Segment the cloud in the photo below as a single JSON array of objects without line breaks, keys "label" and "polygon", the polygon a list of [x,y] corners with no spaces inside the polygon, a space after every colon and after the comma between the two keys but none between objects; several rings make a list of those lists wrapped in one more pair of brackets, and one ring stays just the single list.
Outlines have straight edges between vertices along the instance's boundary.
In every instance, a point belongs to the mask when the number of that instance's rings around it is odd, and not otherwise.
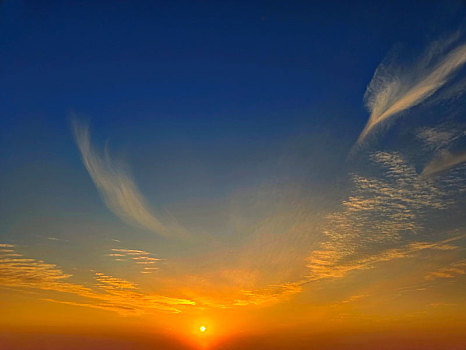
[{"label": "cloud", "polygon": [[241,298],[234,300],[233,305],[236,306],[247,306],[251,305],[258,306],[274,304],[288,299],[294,295],[300,293],[302,290],[302,286],[303,282],[296,282],[292,283],[290,282],[277,285],[272,285],[261,289],[253,290],[241,290]]},{"label": "cloud", "polygon": [[357,142],[359,145],[373,129],[377,125],[419,104],[435,93],[439,89],[466,63],[466,44],[460,45],[446,53],[446,49],[451,46],[452,38],[434,43],[426,52],[424,56],[417,64],[404,70],[399,66],[388,63],[382,63],[377,69],[366,91],[364,98],[370,113],[370,117]]},{"label": "cloud", "polygon": [[302,279],[291,282],[286,282],[266,284],[259,285],[253,282],[250,288],[242,288],[236,284],[226,284],[221,280],[209,278],[204,278],[200,276],[186,276],[188,281],[189,289],[186,293],[202,307],[211,307],[225,309],[248,306],[259,307],[266,307],[289,300],[293,296],[302,292],[303,286],[307,281]]},{"label": "cloud", "polygon": [[423,230],[425,218],[435,211],[446,210],[456,203],[452,195],[465,189],[465,183],[448,179],[434,182],[417,175],[415,168],[398,153],[376,152],[369,156],[373,163],[385,171],[381,177],[367,177],[357,174],[352,175],[353,188],[348,196],[341,203],[340,209],[328,215],[323,230],[325,238],[318,249],[314,250],[308,257],[307,266],[310,272],[307,278],[311,281],[327,278],[341,278],[351,271],[368,269],[373,267],[378,263],[411,256],[415,253],[426,249],[447,250],[455,249],[455,246],[448,245],[446,239],[435,242],[412,242],[412,237]]},{"label": "cloud", "polygon": [[404,159],[399,153],[375,152],[370,155],[370,160],[380,169],[384,170],[384,175],[380,177],[365,177],[354,173],[352,177],[353,187],[350,195],[342,201],[342,209],[327,216],[331,224],[326,230],[327,235],[339,237],[360,237],[364,235],[370,235],[370,240],[388,240],[399,239],[402,234],[408,232],[417,232],[422,228],[417,220],[420,214],[431,209],[446,209],[450,204],[446,190],[441,186],[419,178],[415,168]]},{"label": "cloud", "polygon": [[96,272],[95,277],[99,284],[98,284],[100,288],[107,289],[136,289],[136,285],[134,283],[121,279],[116,278],[111,276],[108,276],[102,273],[97,273]]},{"label": "cloud", "polygon": [[154,266],[157,262],[163,259],[153,257],[152,254],[146,251],[134,249],[124,249],[115,248],[111,249],[112,253],[106,255],[113,257],[117,261],[131,261],[139,265],[145,265],[141,273],[146,274],[151,273],[159,269]]},{"label": "cloud", "polygon": [[[32,289],[65,293],[69,296],[73,295],[85,299],[85,303],[68,300],[47,299],[47,300],[70,305],[95,308],[117,312],[124,315],[146,313],[154,310],[180,313],[184,307],[197,305],[194,301],[187,299],[170,297],[141,291],[138,285],[132,282],[98,272],[94,276],[97,283],[94,287],[86,286],[68,281],[73,275],[64,273],[57,265],[47,263],[41,260],[21,257],[10,257],[0,251],[0,286],[18,289]],[[11,245],[3,245],[11,248]]]},{"label": "cloud", "polygon": [[[321,220],[322,210],[317,214],[313,211],[311,202],[303,202],[293,195],[290,204],[280,206],[255,222],[251,220],[239,228],[249,228],[245,239],[235,247],[230,245],[228,250],[212,252],[212,257],[204,254],[203,261],[208,267],[196,272],[197,264],[194,260],[184,261],[182,281],[190,286],[187,295],[201,305],[224,308],[248,306],[261,307],[288,300],[303,290],[305,285],[324,280],[346,278],[351,273],[373,269],[390,262],[414,258],[428,253],[446,254],[459,248],[457,243],[463,236],[445,239],[445,237],[419,237],[426,229],[426,218],[435,218],[434,212],[449,210],[456,203],[452,195],[465,187],[465,183],[455,183],[454,187],[447,184],[447,178],[437,181],[421,178],[413,165],[397,152],[373,152],[369,158],[374,169],[369,170],[371,175],[353,174],[349,194],[342,199],[338,208]],[[194,264],[193,273],[187,274],[189,262]],[[243,207],[244,211],[251,214],[249,207]],[[318,232],[323,233],[319,241]]]},{"label": "cloud", "polygon": [[101,158],[92,147],[88,127],[75,120],[73,124],[75,138],[84,164],[107,206],[112,212],[124,221],[130,224],[143,228],[161,235],[169,235],[168,229],[153,212],[131,177],[122,168],[118,166],[112,161],[107,153]]},{"label": "cloud", "polygon": [[453,141],[461,136],[464,133],[460,133],[455,130],[443,130],[439,128],[423,128],[418,131],[416,137],[423,141],[425,145],[428,149],[437,150],[444,148]]},{"label": "cloud", "polygon": [[149,255],[152,254],[146,251],[133,249],[125,249],[113,248],[112,251],[121,253],[125,255],[138,256],[142,256]]},{"label": "cloud", "polygon": [[461,275],[465,275],[466,273],[466,260],[461,260],[463,261],[456,262],[450,265],[451,266],[444,267],[432,272],[424,277],[428,280],[432,280],[442,278],[453,278]]},{"label": "cloud", "polygon": [[328,278],[340,278],[345,276],[350,272],[356,270],[364,270],[373,268],[376,264],[404,258],[413,257],[415,253],[425,250],[441,250],[441,251],[458,249],[457,247],[448,243],[453,241],[462,239],[466,236],[460,236],[436,242],[412,242],[401,248],[397,248],[387,249],[381,252],[373,254],[367,257],[356,259],[352,259],[346,262],[344,261],[345,255],[333,250],[328,250],[316,251],[309,257],[308,266],[311,272],[308,278],[309,282]]},{"label": "cloud", "polygon": [[421,174],[423,176],[432,176],[447,170],[460,164],[466,162],[466,151],[461,152],[453,154],[448,151],[449,150],[444,150],[436,155],[432,161],[427,164],[424,168]]},{"label": "cloud", "polygon": [[115,305],[111,305],[103,303],[95,304],[97,303],[89,303],[75,302],[55,299],[49,298],[45,298],[44,301],[47,301],[61,304],[75,306],[80,307],[84,307],[102,310],[107,311],[115,312],[121,315],[133,316],[143,314],[139,309],[128,307]]},{"label": "cloud", "polygon": [[35,288],[43,290],[50,290],[68,293],[80,294],[84,295],[90,293],[90,289],[83,286],[67,282],[67,279],[72,276],[65,273],[54,264],[50,264],[40,260],[26,258],[19,254],[11,254],[0,251],[0,285],[9,287],[20,288]]},{"label": "cloud", "polygon": [[352,303],[360,300],[364,298],[366,298],[371,295],[370,294],[364,293],[365,294],[361,294],[353,295],[346,299],[341,301],[339,304],[343,304]]}]

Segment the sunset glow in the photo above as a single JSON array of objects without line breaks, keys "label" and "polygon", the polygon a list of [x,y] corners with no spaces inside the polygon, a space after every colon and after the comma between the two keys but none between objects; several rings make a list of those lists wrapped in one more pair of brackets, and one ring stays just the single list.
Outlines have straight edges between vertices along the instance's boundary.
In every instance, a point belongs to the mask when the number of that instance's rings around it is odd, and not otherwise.
[{"label": "sunset glow", "polygon": [[456,0],[430,1],[274,1],[168,1],[8,0],[0,2],[0,107],[0,350],[257,350],[466,350],[466,1]]}]

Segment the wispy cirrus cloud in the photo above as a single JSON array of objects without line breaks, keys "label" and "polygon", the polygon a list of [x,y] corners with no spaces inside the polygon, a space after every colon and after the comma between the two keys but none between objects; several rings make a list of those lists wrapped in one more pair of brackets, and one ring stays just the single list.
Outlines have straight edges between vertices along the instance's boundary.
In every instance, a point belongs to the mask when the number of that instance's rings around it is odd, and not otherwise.
[{"label": "wispy cirrus cloud", "polygon": [[75,120],[73,123],[75,139],[81,154],[82,160],[92,179],[109,209],[122,220],[132,225],[138,226],[161,235],[166,236],[172,233],[168,229],[162,222],[158,215],[154,214],[154,210],[149,205],[134,181],[128,173],[114,162],[106,152],[104,156],[99,155],[92,146],[88,127]]},{"label": "wispy cirrus cloud", "polygon": [[438,153],[424,168],[421,175],[426,176],[430,176],[438,174],[458,165],[466,162],[466,151],[455,153],[451,153],[447,150]]},{"label": "wispy cirrus cloud", "polygon": [[405,68],[391,62],[383,62],[377,69],[366,91],[364,98],[370,113],[370,117],[357,142],[359,145],[375,127],[402,112],[420,104],[448,82],[451,78],[466,62],[466,45],[462,44],[452,49],[448,50],[455,38],[438,41],[431,45],[420,60],[410,67]]},{"label": "wispy cirrus cloud", "polygon": [[440,127],[432,128],[424,127],[419,130],[416,135],[418,139],[422,140],[425,146],[428,150],[432,150],[437,151],[443,149],[447,146],[452,142],[462,136],[465,132],[458,132],[458,130],[450,129],[444,129]]},{"label": "wispy cirrus cloud", "polygon": [[434,155],[430,162],[425,165],[420,175],[426,177],[436,175],[466,162],[466,151],[459,151],[453,152],[448,149],[452,144],[465,136],[466,132],[456,128],[446,128],[441,126],[434,128],[423,128],[415,135],[424,142],[425,149],[435,151]]}]

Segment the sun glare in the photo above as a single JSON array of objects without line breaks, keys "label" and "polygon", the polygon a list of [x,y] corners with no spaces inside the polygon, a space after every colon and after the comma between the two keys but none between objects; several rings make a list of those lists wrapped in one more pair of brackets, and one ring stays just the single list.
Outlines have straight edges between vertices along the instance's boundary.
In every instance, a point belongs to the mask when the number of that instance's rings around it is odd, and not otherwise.
[{"label": "sun glare", "polygon": [[200,329],[201,332],[205,332],[206,331],[206,327],[205,326],[201,326]]}]

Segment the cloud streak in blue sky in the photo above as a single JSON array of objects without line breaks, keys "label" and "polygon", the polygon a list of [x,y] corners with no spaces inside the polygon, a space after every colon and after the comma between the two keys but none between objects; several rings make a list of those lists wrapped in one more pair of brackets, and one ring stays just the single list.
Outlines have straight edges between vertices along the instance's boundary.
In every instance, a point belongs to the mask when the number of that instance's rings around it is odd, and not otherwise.
[{"label": "cloud streak in blue sky", "polygon": [[440,173],[458,165],[462,163],[466,162],[466,151],[461,152],[453,154],[446,150],[435,156],[433,160],[426,165],[423,170],[421,175],[426,176],[432,176]]},{"label": "cloud streak in blue sky", "polygon": [[81,154],[82,160],[88,172],[109,209],[118,217],[129,224],[143,228],[161,235],[168,235],[168,230],[166,227],[153,212],[144,197],[140,192],[136,184],[130,176],[120,167],[115,164],[106,153],[102,158],[92,147],[88,127],[75,120],[73,123],[75,139]]},{"label": "cloud streak in blue sky", "polygon": [[437,42],[431,46],[422,59],[408,69],[402,69],[397,65],[382,63],[377,69],[366,91],[364,99],[370,112],[370,117],[359,137],[357,143],[363,142],[367,135],[373,131],[376,126],[388,120],[402,112],[420,104],[448,82],[453,76],[466,62],[466,44],[460,45],[445,53],[445,49],[451,45],[452,39]]}]

